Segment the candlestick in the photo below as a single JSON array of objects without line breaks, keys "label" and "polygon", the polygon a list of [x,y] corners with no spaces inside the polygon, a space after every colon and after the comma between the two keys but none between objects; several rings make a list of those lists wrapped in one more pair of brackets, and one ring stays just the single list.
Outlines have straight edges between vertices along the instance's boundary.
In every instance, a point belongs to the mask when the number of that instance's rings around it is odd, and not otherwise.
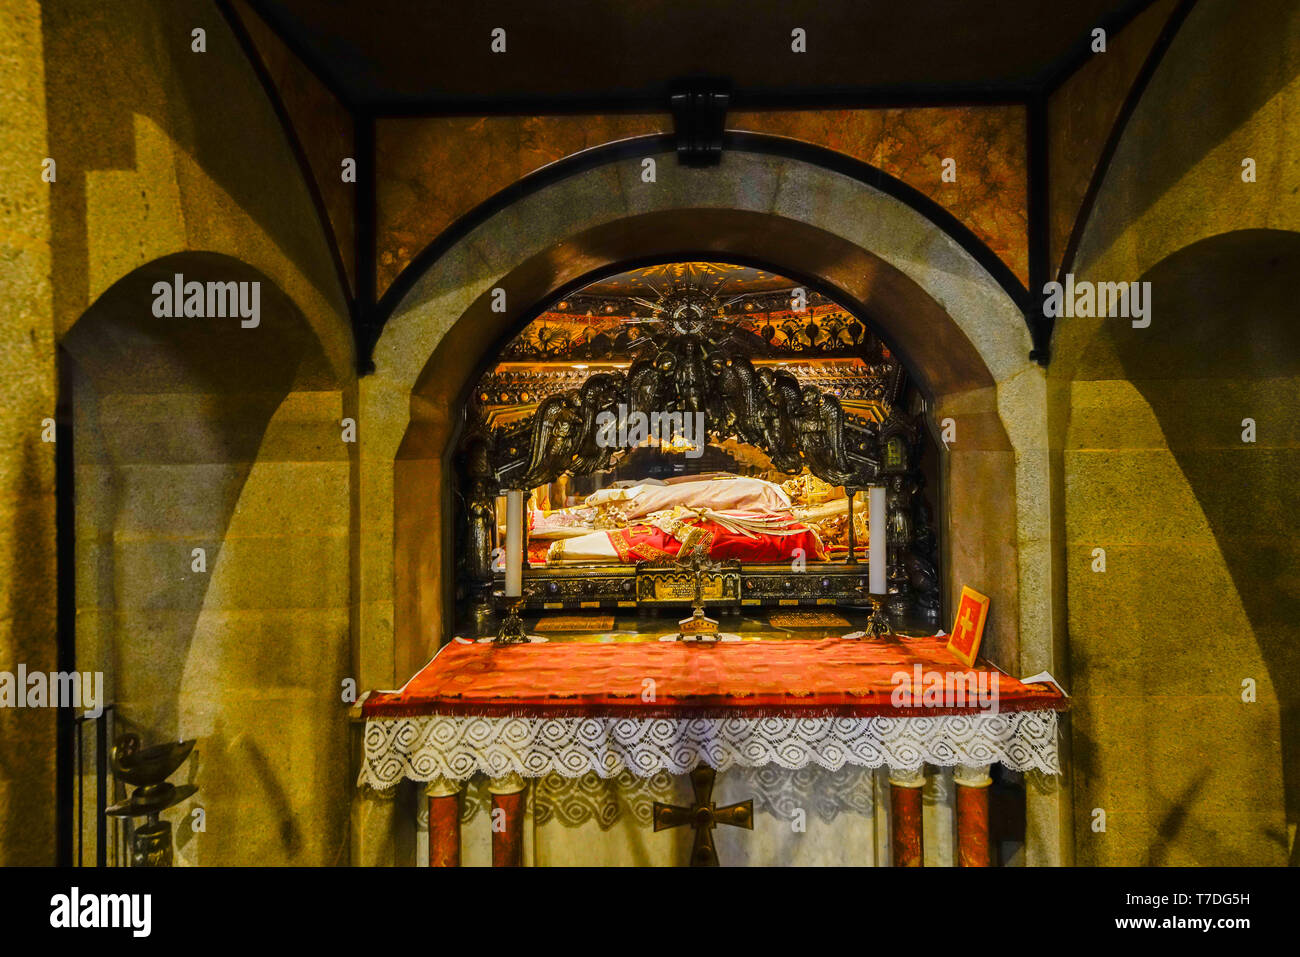
[{"label": "candlestick", "polygon": [[847,564],[857,564],[858,560],[856,555],[857,547],[855,520],[855,497],[858,490],[850,487],[847,491],[848,553]]},{"label": "candlestick", "polygon": [[506,546],[505,597],[516,598],[522,596],[523,520],[524,491],[510,488],[506,494]]},{"label": "candlestick", "polygon": [[884,595],[887,589],[886,580],[887,565],[886,544],[887,537],[886,498],[886,489],[882,486],[871,486],[869,491],[869,588],[872,595]]}]

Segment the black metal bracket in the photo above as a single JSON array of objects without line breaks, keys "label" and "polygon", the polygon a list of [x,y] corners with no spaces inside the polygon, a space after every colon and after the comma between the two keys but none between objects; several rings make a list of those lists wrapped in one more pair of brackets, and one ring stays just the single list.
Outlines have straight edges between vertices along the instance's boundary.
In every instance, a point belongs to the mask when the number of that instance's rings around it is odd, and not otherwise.
[{"label": "black metal bracket", "polygon": [[704,167],[718,165],[721,159],[727,109],[731,98],[729,80],[704,78],[676,81],[670,89],[670,106],[674,117],[678,163],[691,167]]},{"label": "black metal bracket", "polygon": [[1054,320],[1043,313],[1042,297],[1031,289],[1027,292],[1026,303],[1022,310],[1031,335],[1032,347],[1029,356],[1030,361],[1035,362],[1046,368],[1050,363],[1052,338],[1054,329]]}]

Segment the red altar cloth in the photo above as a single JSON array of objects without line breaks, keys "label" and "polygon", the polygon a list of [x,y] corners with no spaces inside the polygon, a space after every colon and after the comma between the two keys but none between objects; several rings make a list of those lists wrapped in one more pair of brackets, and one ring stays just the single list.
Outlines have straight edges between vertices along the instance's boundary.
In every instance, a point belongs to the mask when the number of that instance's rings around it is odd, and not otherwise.
[{"label": "red altar cloth", "polygon": [[[825,560],[825,552],[819,537],[813,530],[797,522],[786,521],[783,530],[789,534],[750,531],[744,534],[731,531],[712,521],[698,520],[685,523],[685,535],[694,541],[691,551],[703,551],[714,560],[736,560],[753,563],[770,562],[787,562],[797,554],[813,560]],[[655,525],[637,524],[605,532],[612,546],[624,563],[659,560],[678,557],[682,552],[683,542]]]},{"label": "red altar cloth", "polygon": [[[488,643],[452,643],[446,647],[400,691],[370,694],[361,708],[365,718],[455,715],[554,717],[586,716],[671,717],[743,715],[747,717],[920,717],[991,712],[974,699],[959,706],[950,694],[939,706],[923,703],[922,693],[931,677],[971,676],[974,687],[992,688],[995,675],[997,712],[1068,708],[1067,698],[1048,684],[1027,685],[986,665],[969,670],[946,650],[947,637],[893,638],[882,641],[833,639],[720,642],[546,643],[499,646]],[[922,681],[907,705],[894,701],[900,671],[914,681],[919,666]]]},{"label": "red altar cloth", "polygon": [[[688,540],[694,541],[690,551],[701,551],[713,560],[735,560],[749,563],[788,562],[797,555],[815,561],[825,561],[827,553],[817,533],[801,523],[787,520],[783,528],[788,534],[759,531],[743,533],[731,531],[712,521],[699,520],[686,522]],[[623,528],[611,529],[603,532],[620,561],[626,564],[672,559],[682,555],[683,542],[655,525],[637,523]],[[528,557],[530,565],[541,566],[547,563],[553,540],[529,540]],[[765,513],[736,513],[738,515],[752,514],[763,518]]]}]

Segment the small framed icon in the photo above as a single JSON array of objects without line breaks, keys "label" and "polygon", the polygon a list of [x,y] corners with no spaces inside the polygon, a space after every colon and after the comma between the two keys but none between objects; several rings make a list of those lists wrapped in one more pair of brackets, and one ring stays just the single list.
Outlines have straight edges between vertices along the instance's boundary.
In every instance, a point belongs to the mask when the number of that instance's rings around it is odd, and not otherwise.
[{"label": "small framed icon", "polygon": [[947,648],[959,660],[968,667],[972,667],[978,653],[987,616],[990,599],[967,586],[963,586],[957,612]]}]

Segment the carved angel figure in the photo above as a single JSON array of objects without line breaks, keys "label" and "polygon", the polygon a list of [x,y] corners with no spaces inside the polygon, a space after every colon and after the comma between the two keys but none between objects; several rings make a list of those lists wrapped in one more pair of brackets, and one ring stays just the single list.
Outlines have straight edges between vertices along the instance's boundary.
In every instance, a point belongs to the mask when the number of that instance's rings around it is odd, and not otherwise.
[{"label": "carved angel figure", "polygon": [[749,359],[742,356],[725,358],[716,355],[709,363],[714,382],[714,392],[721,402],[709,405],[710,429],[722,435],[735,434],[749,444],[758,444],[764,441],[763,397],[755,370]]},{"label": "carved angel figure", "polygon": [[794,473],[801,471],[803,464],[798,454],[798,418],[801,414],[802,394],[799,383],[795,376],[785,371],[760,368],[757,374],[764,401],[763,419],[764,423],[764,440],[774,465],[784,471]]},{"label": "carved angel figure", "polygon": [[522,479],[523,487],[530,488],[550,481],[567,470],[583,473],[606,467],[616,448],[599,446],[596,440],[597,433],[596,418],[601,411],[610,411],[623,393],[624,381],[619,374],[598,373],[589,377],[580,388],[549,397],[539,405],[533,420],[529,465]]},{"label": "carved angel figure", "polygon": [[678,358],[674,374],[678,403],[682,411],[693,414],[704,410],[707,405],[706,391],[708,386],[708,378],[706,374],[706,355],[703,343],[699,337],[694,335],[679,336],[672,344]]},{"label": "carved angel figure", "polygon": [[652,358],[638,359],[630,367],[627,374],[627,388],[629,412],[649,414],[664,409],[668,384],[675,365],[671,352],[660,352]]},{"label": "carved angel figure", "polygon": [[844,413],[836,396],[825,394],[813,385],[803,387],[802,404],[798,418],[800,445],[810,470],[819,476],[835,484],[844,484],[851,481],[853,472],[845,456],[843,436]]}]

